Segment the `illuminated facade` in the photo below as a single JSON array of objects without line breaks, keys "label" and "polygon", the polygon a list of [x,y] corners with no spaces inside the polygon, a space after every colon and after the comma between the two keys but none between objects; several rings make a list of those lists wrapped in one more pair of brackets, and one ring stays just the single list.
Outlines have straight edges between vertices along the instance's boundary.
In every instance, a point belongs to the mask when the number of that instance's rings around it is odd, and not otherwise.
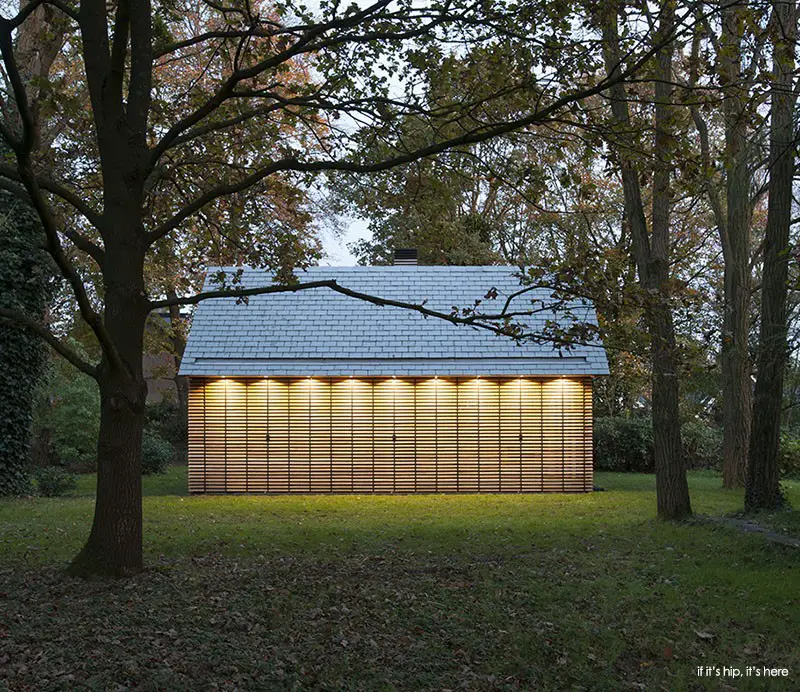
[{"label": "illuminated facade", "polygon": [[[189,488],[191,492],[316,493],[511,492],[581,492],[593,489],[591,379],[607,368],[602,348],[561,354],[539,344],[518,346],[492,334],[483,334],[393,308],[379,308],[317,288],[294,295],[263,296],[244,306],[229,300],[208,301],[197,313],[181,371],[191,377],[189,408]],[[337,274],[337,281],[372,294],[457,304],[496,286],[507,295],[520,287],[509,280],[510,268],[375,267],[353,270],[321,268],[300,280],[315,280],[324,272]],[[266,277],[253,272],[246,285]]]}]

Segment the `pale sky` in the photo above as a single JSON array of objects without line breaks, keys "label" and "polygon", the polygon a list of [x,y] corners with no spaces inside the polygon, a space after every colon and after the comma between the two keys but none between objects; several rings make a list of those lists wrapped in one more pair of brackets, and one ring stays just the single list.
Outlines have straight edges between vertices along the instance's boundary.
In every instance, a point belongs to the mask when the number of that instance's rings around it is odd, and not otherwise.
[{"label": "pale sky", "polygon": [[323,228],[321,233],[323,246],[327,256],[320,260],[320,266],[353,266],[357,264],[356,258],[349,251],[346,245],[359,239],[369,237],[369,233],[366,222],[360,219],[344,218],[342,222],[343,232],[339,238],[329,229]]}]

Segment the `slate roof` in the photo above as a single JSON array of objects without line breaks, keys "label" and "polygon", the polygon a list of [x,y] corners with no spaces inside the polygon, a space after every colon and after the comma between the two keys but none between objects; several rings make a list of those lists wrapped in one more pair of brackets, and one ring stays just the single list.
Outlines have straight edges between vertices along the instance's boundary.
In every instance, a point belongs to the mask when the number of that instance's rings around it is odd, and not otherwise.
[{"label": "slate roof", "polygon": [[[548,343],[519,345],[507,337],[393,307],[381,307],[322,288],[251,297],[248,304],[236,304],[234,297],[203,301],[196,310],[179,374],[193,376],[349,376],[601,375],[608,374],[607,358],[601,345],[581,346],[560,352]],[[453,306],[470,306],[493,288],[497,288],[497,300],[484,300],[481,309],[499,313],[508,295],[521,288],[513,267],[486,266],[474,267],[387,266],[383,267],[313,267],[297,273],[300,282],[335,279],[340,285],[372,295],[417,303],[427,300],[426,307],[449,313]],[[267,271],[245,268],[241,278],[242,286],[253,287],[269,285],[273,279]],[[510,309],[531,310],[531,299],[552,302],[549,292],[536,290],[515,298]],[[584,301],[571,304],[571,311],[577,321],[597,323],[593,307]],[[548,311],[526,318],[529,329],[541,332],[547,319],[567,320]],[[207,279],[205,291],[220,287]]]}]

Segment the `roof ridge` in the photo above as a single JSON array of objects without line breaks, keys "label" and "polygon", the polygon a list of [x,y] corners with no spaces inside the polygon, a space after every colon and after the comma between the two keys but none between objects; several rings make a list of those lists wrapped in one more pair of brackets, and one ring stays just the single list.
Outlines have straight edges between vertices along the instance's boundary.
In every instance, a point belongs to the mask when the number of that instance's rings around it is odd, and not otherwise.
[{"label": "roof ridge", "polygon": [[[352,265],[342,266],[314,265],[306,268],[297,268],[295,272],[303,272],[319,270],[355,270],[359,271],[380,270],[403,271],[417,271],[421,270],[432,271],[449,271],[456,270],[479,271],[521,271],[517,265]],[[275,274],[274,270],[246,265],[240,266],[227,265],[223,266],[210,266],[206,268],[206,273],[217,271],[234,272],[240,270],[244,272],[256,272],[270,274]]]}]

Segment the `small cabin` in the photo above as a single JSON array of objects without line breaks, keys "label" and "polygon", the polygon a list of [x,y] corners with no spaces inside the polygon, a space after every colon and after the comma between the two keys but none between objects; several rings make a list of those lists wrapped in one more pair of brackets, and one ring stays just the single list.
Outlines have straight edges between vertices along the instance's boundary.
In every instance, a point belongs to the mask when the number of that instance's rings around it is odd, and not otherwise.
[{"label": "small cabin", "polygon": [[[196,310],[180,372],[189,377],[189,490],[193,493],[472,493],[583,492],[593,489],[592,420],[592,379],[608,373],[607,359],[599,341],[557,349],[551,342],[515,339],[396,307],[379,306],[322,288],[255,296],[245,302],[223,297],[202,302]],[[522,288],[516,267],[499,266],[476,267],[399,265],[367,267],[312,267],[298,275],[301,282],[329,280],[362,293],[417,304],[449,314],[455,308],[474,307],[477,299],[483,312],[495,314]],[[574,300],[566,313],[548,309],[551,291],[535,289],[512,298],[509,311],[533,313],[522,318],[526,333],[541,333],[559,321],[597,322],[592,305]],[[241,272],[239,287],[271,286],[272,276],[268,271],[224,269],[228,273]],[[207,280],[207,291],[219,287]]]}]

